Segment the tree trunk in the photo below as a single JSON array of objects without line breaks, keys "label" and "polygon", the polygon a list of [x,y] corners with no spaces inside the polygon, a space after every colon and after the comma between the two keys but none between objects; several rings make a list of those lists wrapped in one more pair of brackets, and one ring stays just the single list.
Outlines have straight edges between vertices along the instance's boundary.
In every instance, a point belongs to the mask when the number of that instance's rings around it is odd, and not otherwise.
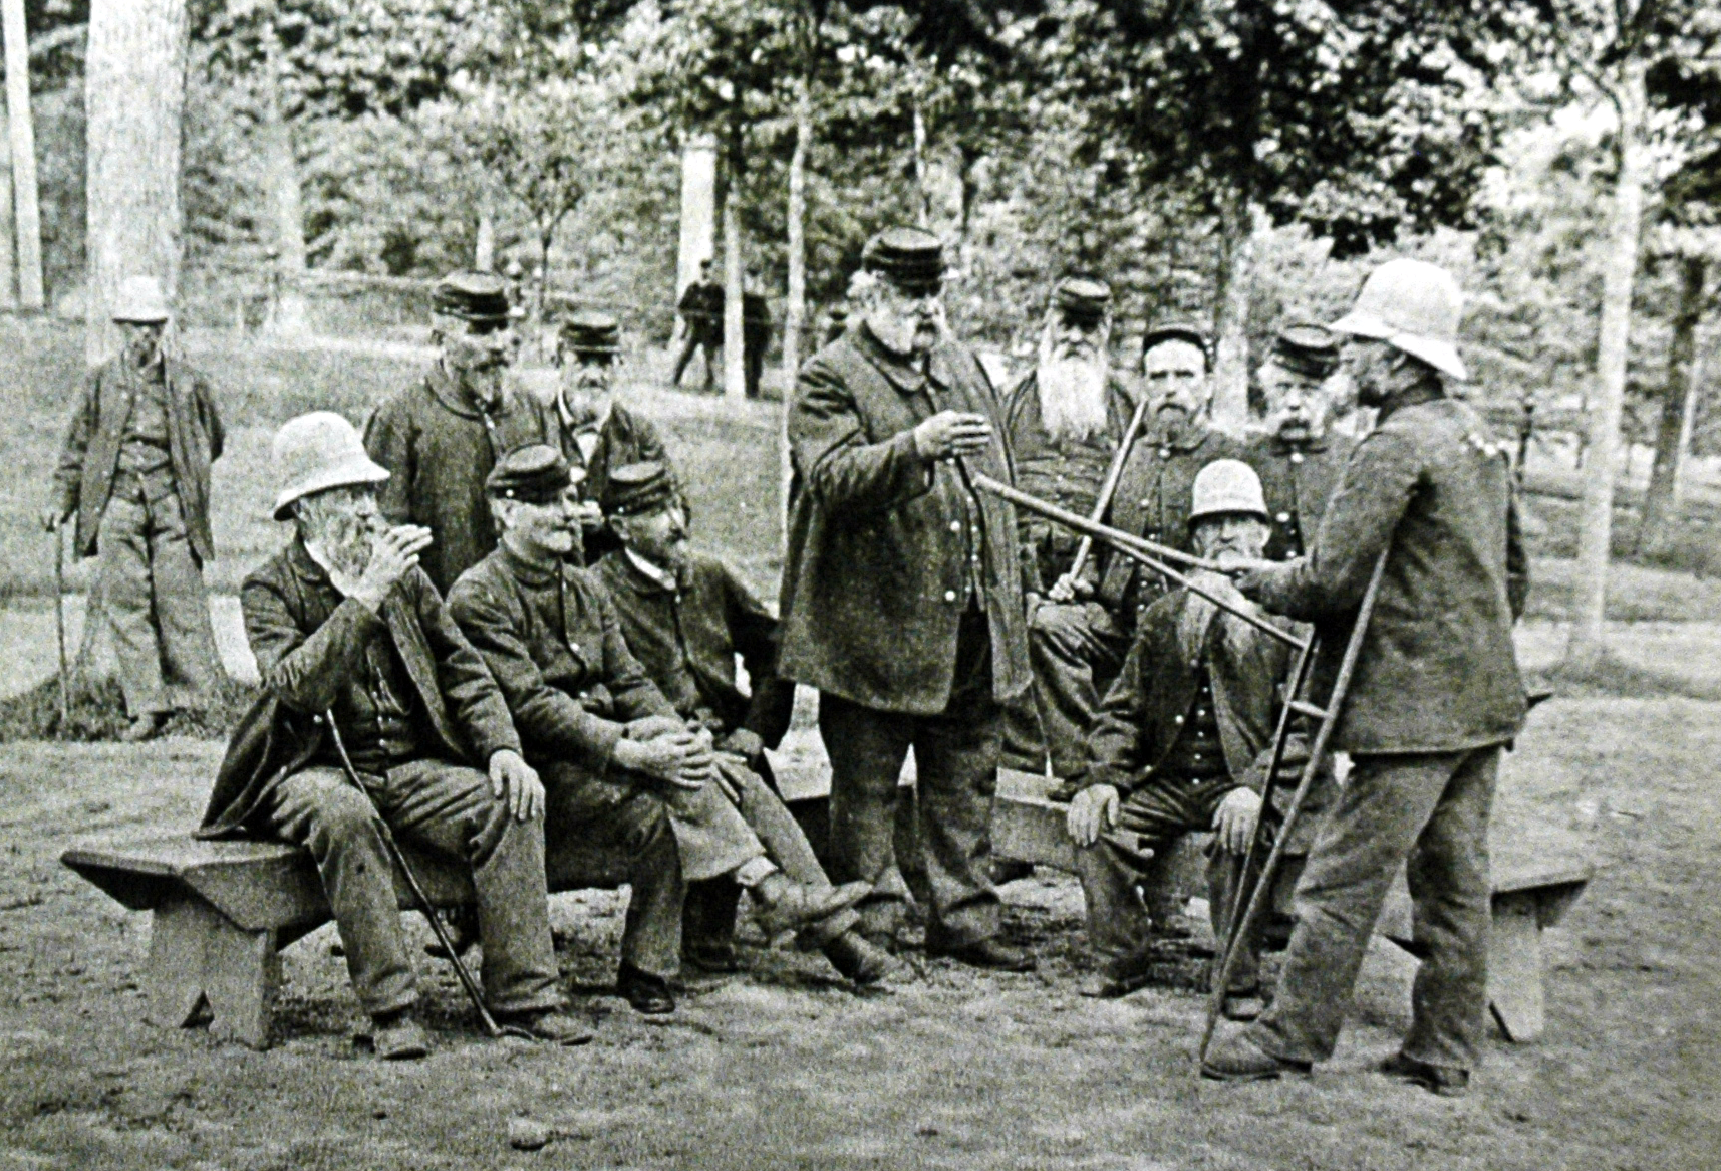
[{"label": "tree trunk", "polygon": [[[14,221],[9,135],[0,134],[0,311],[13,311],[18,308]],[[4,121],[4,111],[0,109],[0,121]]]},{"label": "tree trunk", "polygon": [[38,311],[46,307],[42,262],[37,170],[29,79],[28,50],[24,0],[0,0],[0,30],[3,34],[6,69],[6,92],[10,147],[12,201],[18,306],[27,311]]},{"label": "tree trunk", "polygon": [[1613,507],[1632,320],[1632,301],[1639,251],[1645,186],[1649,173],[1647,152],[1641,140],[1646,110],[1645,62],[1633,55],[1620,64],[1615,98],[1619,109],[1618,146],[1619,162],[1604,269],[1603,299],[1594,397],[1591,403],[1571,629],[1565,662],[1577,670],[1592,669],[1605,653],[1604,622]]},{"label": "tree trunk", "polygon": [[745,399],[746,383],[744,353],[744,283],[745,248],[740,220],[740,168],[736,164],[739,154],[739,146],[732,143],[729,164],[729,178],[724,195],[722,213],[725,257],[724,276],[725,298],[724,329],[724,393],[732,399]]},{"label": "tree trunk", "polygon": [[263,34],[265,54],[262,134],[266,180],[277,255],[277,291],[266,327],[272,333],[289,335],[303,333],[307,327],[307,304],[303,286],[307,265],[301,190],[290,120],[286,116],[281,99],[284,62],[277,31],[272,25]]},{"label": "tree trunk", "polygon": [[[682,151],[677,275],[675,294],[677,302],[686,288],[698,278],[700,264],[714,257],[715,230],[716,152],[714,141],[707,135],[687,141]],[[672,330],[672,341],[682,337],[687,326],[677,315]]]},{"label": "tree trunk", "polygon": [[495,222],[492,199],[487,192],[479,196],[476,231],[474,265],[476,271],[493,272],[495,267]]},{"label": "tree trunk", "polygon": [[788,434],[788,419],[798,377],[806,311],[806,165],[813,134],[809,71],[809,62],[796,80],[795,104],[796,136],[789,173],[788,224],[788,294],[785,312],[782,430],[779,441],[780,471],[780,530],[782,551],[786,553],[788,534],[788,507],[793,471]]},{"label": "tree trunk", "polygon": [[1253,277],[1253,218],[1247,195],[1233,187],[1221,207],[1215,322],[1216,350],[1213,379],[1213,418],[1221,428],[1239,432],[1247,422],[1248,341],[1246,332]]},{"label": "tree trunk", "polygon": [[912,159],[916,193],[916,211],[918,227],[927,228],[930,222],[930,203],[926,177],[926,159],[927,135],[923,110],[917,94],[911,101],[913,155]]},{"label": "tree trunk", "polygon": [[1633,551],[1639,555],[1656,552],[1668,543],[1678,517],[1679,489],[1701,377],[1696,337],[1702,314],[1708,266],[1705,256],[1682,257],[1679,301],[1674,316],[1668,366],[1657,430],[1654,460]]},{"label": "tree trunk", "polygon": [[176,292],[182,254],[181,149],[188,46],[187,0],[91,0],[85,74],[87,133],[87,302],[86,361],[96,365],[118,352],[117,333],[107,313],[121,280],[133,274],[158,277],[170,297]]}]

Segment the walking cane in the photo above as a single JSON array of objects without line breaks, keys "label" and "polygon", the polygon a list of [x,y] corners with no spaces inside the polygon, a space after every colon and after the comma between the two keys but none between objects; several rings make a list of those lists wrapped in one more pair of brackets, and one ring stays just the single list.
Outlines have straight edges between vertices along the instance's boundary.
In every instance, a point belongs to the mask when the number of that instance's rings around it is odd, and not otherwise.
[{"label": "walking cane", "polygon": [[70,692],[70,672],[68,663],[64,608],[65,587],[64,583],[63,524],[55,526],[52,535],[55,542],[54,568],[55,580],[55,612],[58,649],[58,668],[60,728],[63,735],[69,724]]},{"label": "walking cane", "polygon": [[[480,988],[458,953],[437,912],[397,843],[389,826],[373,805],[380,837],[392,861],[405,878],[417,907],[429,923],[438,940],[452,962],[459,980],[480,1017],[485,1033],[492,1038],[511,1036],[533,1041],[539,1040],[524,1028],[499,1025],[484,1003]],[[346,750],[331,710],[326,710],[320,718],[327,726],[347,779],[366,799],[370,799]]]},{"label": "walking cane", "polygon": [[[1281,717],[1273,755],[1274,768],[1282,754],[1291,711],[1317,719],[1317,731],[1298,784],[1260,874],[1251,887],[1248,902],[1240,919],[1234,912],[1235,905],[1241,901],[1241,890],[1233,898],[1233,913],[1227,917],[1228,930],[1212,982],[1207,1013],[1197,1055],[1198,1062],[1205,1059],[1238,957],[1271,892],[1273,879],[1307,797],[1320,770],[1332,734],[1337,725],[1372,616],[1386,564],[1387,550],[1383,550],[1375,565],[1366,590],[1327,705],[1324,709],[1299,699],[1295,691],[1287,695]],[[1263,817],[1272,785],[1274,775],[1270,771],[1264,784]],[[1301,676],[1307,667],[1307,656],[1297,672]]]},{"label": "walking cane", "polygon": [[[1138,437],[1149,406],[1149,398],[1144,394],[1135,411],[1100,489],[1090,520],[1095,523],[1101,522],[1110,508],[1120,483],[1124,467]],[[1072,581],[1080,575],[1091,555],[1095,539],[1092,534],[1084,534],[1067,575]]]}]

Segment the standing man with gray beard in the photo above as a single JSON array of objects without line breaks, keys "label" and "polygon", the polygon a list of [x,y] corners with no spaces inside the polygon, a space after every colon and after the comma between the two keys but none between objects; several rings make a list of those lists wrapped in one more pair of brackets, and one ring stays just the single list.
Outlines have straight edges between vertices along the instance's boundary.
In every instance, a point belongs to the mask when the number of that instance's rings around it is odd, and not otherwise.
[{"label": "standing man with gray beard", "polygon": [[861,908],[862,931],[876,943],[893,944],[908,894],[894,858],[892,817],[900,773],[910,746],[915,752],[919,793],[918,839],[931,893],[926,952],[981,966],[1024,972],[1034,966],[1032,954],[1001,942],[999,898],[987,874],[989,810],[999,755],[1001,705],[1023,696],[1030,685],[1015,510],[972,485],[972,472],[1007,480],[1012,475],[991,386],[973,353],[948,337],[940,298],[944,266],[940,240],[918,229],[896,227],[868,241],[855,291],[858,321],[802,368],[787,423],[793,461],[788,549],[783,576],[780,674],[820,689],[820,728],[832,762],[832,877],[875,884]]},{"label": "standing man with gray beard", "polygon": [[[1020,489],[1083,516],[1090,515],[1135,411],[1135,395],[1110,371],[1109,350],[1113,324],[1111,288],[1087,276],[1069,276],[1055,285],[1043,328],[1037,367],[1019,382],[1006,401],[1004,420]],[[1069,777],[1082,765],[1084,737],[1093,712],[1067,666],[1072,660],[1123,656],[1122,638],[1110,613],[1095,598],[1099,577],[1092,557],[1077,573],[1073,564],[1080,541],[1068,529],[1036,516],[1020,516],[1019,537],[1027,572],[1026,598],[1036,706],[1043,743],[1025,719],[1009,720],[1005,760],[1030,771],[1043,773],[1048,754],[1054,775]]]}]

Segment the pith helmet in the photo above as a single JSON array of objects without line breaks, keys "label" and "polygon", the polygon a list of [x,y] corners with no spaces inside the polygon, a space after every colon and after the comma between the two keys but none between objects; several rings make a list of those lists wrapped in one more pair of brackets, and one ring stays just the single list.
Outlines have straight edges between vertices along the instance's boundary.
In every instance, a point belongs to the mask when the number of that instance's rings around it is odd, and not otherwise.
[{"label": "pith helmet", "polygon": [[1253,514],[1266,521],[1268,516],[1261,484],[1255,471],[1246,463],[1233,459],[1221,459],[1209,463],[1199,471],[1193,483],[1192,504],[1189,520],[1191,525],[1203,517],[1222,514]]},{"label": "pith helmet", "polygon": [[1336,332],[1383,340],[1455,379],[1467,380],[1467,370],[1455,347],[1464,298],[1455,280],[1444,268],[1424,261],[1402,258],[1382,263],[1367,278],[1351,312],[1330,327]]},{"label": "pith helmet", "polygon": [[124,279],[117,290],[111,313],[112,320],[119,322],[146,323],[166,322],[172,316],[159,279],[147,276],[132,276]]},{"label": "pith helmet", "polygon": [[291,505],[301,498],[336,487],[363,484],[376,484],[389,479],[390,472],[370,459],[354,426],[339,414],[324,411],[308,413],[290,420],[276,433],[271,450],[272,465],[280,487],[274,505],[275,520],[289,519]]}]

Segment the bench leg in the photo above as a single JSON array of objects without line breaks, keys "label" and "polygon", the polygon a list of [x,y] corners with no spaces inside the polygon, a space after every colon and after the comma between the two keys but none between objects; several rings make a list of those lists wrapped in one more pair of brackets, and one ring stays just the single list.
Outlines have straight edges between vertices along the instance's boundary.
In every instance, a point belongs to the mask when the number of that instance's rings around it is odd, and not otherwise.
[{"label": "bench leg", "polygon": [[1526,896],[1497,896],[1493,903],[1488,962],[1488,996],[1494,1017],[1508,1040],[1525,1043],[1539,1036],[1544,1028],[1544,985],[1539,921],[1534,897]]},{"label": "bench leg", "polygon": [[272,1013],[279,982],[279,960],[274,931],[248,931],[238,927],[205,901],[188,894],[163,904],[155,910],[149,965],[149,1021],[163,1027],[182,1027],[191,1023],[206,1003],[211,1011],[210,1033],[261,1049],[269,1046]]}]

